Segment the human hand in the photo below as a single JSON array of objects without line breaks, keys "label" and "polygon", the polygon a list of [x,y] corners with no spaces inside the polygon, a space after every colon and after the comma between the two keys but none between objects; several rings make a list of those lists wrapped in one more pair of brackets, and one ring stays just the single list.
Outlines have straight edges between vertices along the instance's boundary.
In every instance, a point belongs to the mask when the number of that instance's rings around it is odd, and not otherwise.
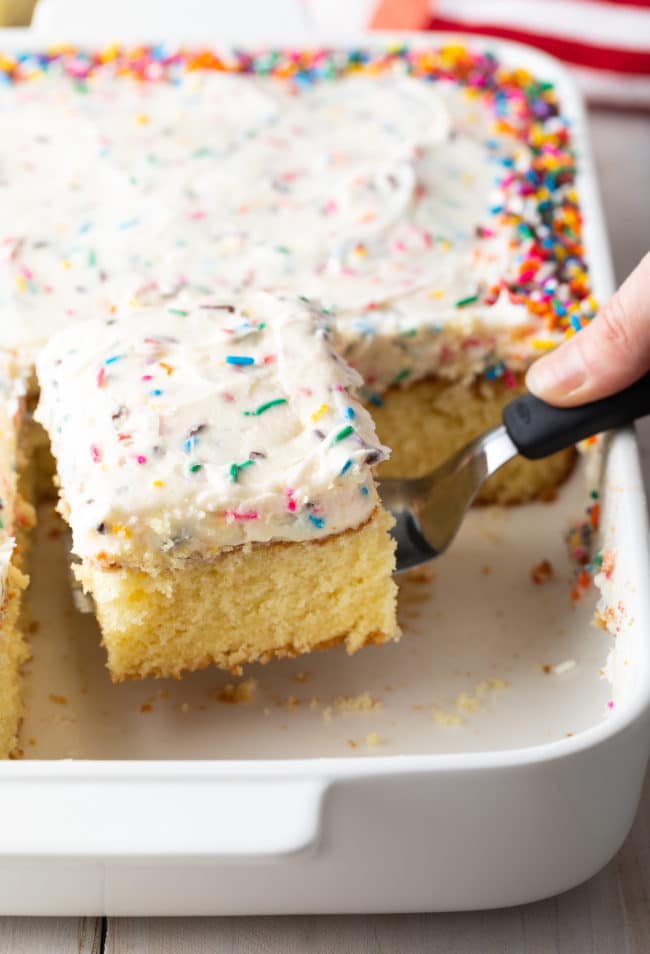
[{"label": "human hand", "polygon": [[526,385],[533,394],[550,404],[567,407],[588,403],[615,393],[632,384],[650,369],[650,253],[648,253],[611,299],[599,312],[592,322],[550,354],[540,359],[531,366],[526,377]]}]

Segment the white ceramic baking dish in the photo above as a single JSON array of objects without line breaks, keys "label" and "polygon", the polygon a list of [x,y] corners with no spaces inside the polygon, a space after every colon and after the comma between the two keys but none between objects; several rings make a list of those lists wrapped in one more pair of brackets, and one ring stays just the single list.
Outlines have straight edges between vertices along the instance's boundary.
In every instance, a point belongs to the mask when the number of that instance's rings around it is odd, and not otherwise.
[{"label": "white ceramic baking dish", "polygon": [[[401,611],[405,636],[399,645],[365,650],[350,660],[338,651],[250,670],[258,685],[250,702],[235,706],[223,703],[225,675],[212,672],[194,674],[179,683],[109,685],[93,619],[74,614],[67,589],[62,544],[44,513],[37,538],[31,601],[40,630],[32,636],[34,656],[26,678],[27,715],[22,738],[25,760],[0,763],[0,914],[132,915],[427,911],[494,907],[522,903],[563,891],[594,874],[618,850],[633,821],[647,760],[650,704],[650,632],[648,531],[638,452],[632,432],[614,434],[606,455],[602,488],[604,546],[616,550],[614,582],[608,600],[621,624],[617,639],[588,624],[595,608],[595,591],[572,608],[563,536],[568,522],[587,503],[584,474],[577,474],[553,504],[474,512],[450,553],[435,565],[435,581],[405,583]],[[502,58],[553,80],[574,127],[587,244],[597,295],[604,300],[612,290],[611,269],[582,106],[571,79],[556,61],[521,46],[481,40]],[[336,696],[357,697],[365,691],[383,707],[346,713]],[[540,588],[530,583],[529,569],[545,557],[555,566],[555,578]],[[409,43],[437,44],[440,36],[407,36]],[[11,49],[15,34],[3,33],[0,47]],[[610,681],[601,675],[611,651]],[[23,34],[21,45],[41,42]]]}]

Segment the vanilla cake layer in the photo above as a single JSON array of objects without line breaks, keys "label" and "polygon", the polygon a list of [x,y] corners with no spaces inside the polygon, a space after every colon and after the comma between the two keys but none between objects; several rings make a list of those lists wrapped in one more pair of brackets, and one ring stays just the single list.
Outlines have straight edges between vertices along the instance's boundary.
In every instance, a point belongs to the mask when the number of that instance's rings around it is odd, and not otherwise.
[{"label": "vanilla cake layer", "polygon": [[236,671],[245,663],[305,653],[343,643],[350,654],[370,643],[381,643],[396,637],[395,614],[395,585],[390,581],[394,563],[394,548],[389,534],[392,518],[379,509],[364,526],[313,542],[256,544],[221,553],[212,560],[151,574],[127,567],[102,568],[87,561],[78,574],[85,589],[93,594],[113,680],[172,676],[213,665]]},{"label": "vanilla cake layer", "polygon": [[29,579],[12,564],[8,566],[3,587],[3,601],[0,607],[0,758],[8,758],[16,748],[19,728],[22,712],[20,668],[29,657],[29,651],[22,632],[18,624],[21,596],[27,585]]},{"label": "vanilla cake layer", "polygon": [[36,415],[51,437],[61,495],[60,509],[72,529],[74,551],[82,560],[81,579],[94,598],[114,679],[139,674],[170,675],[211,662],[234,667],[244,661],[302,651],[345,639],[349,649],[395,636],[394,544],[389,534],[391,518],[381,510],[371,468],[388,454],[378,442],[372,420],[355,395],[361,379],[333,351],[325,316],[303,301],[253,293],[235,304],[221,299],[188,309],[152,307],[132,310],[127,316],[84,322],[57,335],[39,356],[40,403]]},{"label": "vanilla cake layer", "polygon": [[[391,458],[379,466],[378,477],[419,477],[428,473],[477,436],[502,423],[502,411],[507,404],[526,390],[521,382],[505,384],[501,381],[483,381],[471,387],[429,378],[405,389],[394,388],[385,394],[381,405],[373,407],[373,417],[380,440],[392,448]],[[511,505],[535,499],[549,499],[557,487],[570,475],[577,452],[572,448],[541,460],[531,461],[518,457],[508,463],[487,481],[477,497],[477,502]]]},{"label": "vanilla cake layer", "polygon": [[23,464],[20,444],[25,402],[26,382],[13,355],[0,350],[0,758],[7,758],[16,746],[18,729],[22,711],[20,692],[20,667],[29,655],[26,643],[18,624],[21,595],[28,581],[22,570],[25,561],[26,533],[34,521],[33,509],[23,500],[24,482],[19,486],[18,468]]}]

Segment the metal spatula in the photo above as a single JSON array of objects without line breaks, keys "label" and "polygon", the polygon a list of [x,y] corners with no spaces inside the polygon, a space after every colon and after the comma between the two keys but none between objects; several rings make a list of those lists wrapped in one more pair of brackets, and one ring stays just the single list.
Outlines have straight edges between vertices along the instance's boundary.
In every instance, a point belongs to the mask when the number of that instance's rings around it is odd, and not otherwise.
[{"label": "metal spatula", "polygon": [[397,542],[397,573],[402,572],[429,561],[444,552],[453,540],[471,503],[486,480],[507,462],[519,454],[531,460],[547,457],[597,433],[627,424],[650,413],[650,373],[646,375],[632,386],[608,398],[574,408],[556,409],[527,393],[507,405],[503,413],[503,423],[478,437],[431,473],[416,479],[385,479],[380,482],[380,493],[383,505],[391,511],[396,521],[393,534]]}]

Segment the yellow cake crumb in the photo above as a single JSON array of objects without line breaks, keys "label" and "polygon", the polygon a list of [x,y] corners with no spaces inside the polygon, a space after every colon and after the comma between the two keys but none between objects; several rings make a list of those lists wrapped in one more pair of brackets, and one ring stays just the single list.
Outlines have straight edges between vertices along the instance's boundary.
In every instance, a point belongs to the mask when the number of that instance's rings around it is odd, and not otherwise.
[{"label": "yellow cake crumb", "polygon": [[434,581],[436,574],[432,567],[424,565],[423,566],[414,568],[408,571],[405,575],[406,580],[411,583],[427,585]]},{"label": "yellow cake crumb", "polygon": [[506,681],[500,678],[491,678],[486,680],[483,680],[474,687],[474,694],[479,697],[485,695],[490,691],[508,688],[510,684]]},{"label": "yellow cake crumb", "polygon": [[457,711],[467,714],[471,714],[477,711],[481,708],[481,700],[490,692],[500,689],[508,688],[509,684],[505,680],[498,678],[491,678],[479,682],[475,685],[471,693],[465,691],[460,693],[455,700],[455,706]]},{"label": "yellow cake crumb", "polygon": [[469,714],[477,711],[480,707],[480,702],[478,698],[466,692],[462,692],[456,697],[455,705],[458,711]]},{"label": "yellow cake crumb", "polygon": [[355,697],[348,697],[340,696],[335,699],[334,707],[338,713],[361,712],[368,712],[383,708],[383,703],[379,700],[372,698],[368,690]]},{"label": "yellow cake crumb", "polygon": [[554,578],[554,570],[552,564],[546,558],[531,568],[530,573],[531,582],[540,586]]},{"label": "yellow cake crumb", "polygon": [[250,678],[238,683],[229,683],[225,685],[216,692],[216,697],[219,702],[230,704],[245,704],[251,701],[258,685],[254,679]]},{"label": "yellow cake crumb", "polygon": [[446,727],[458,726],[462,724],[463,720],[459,715],[452,713],[446,711],[440,707],[434,704],[430,708],[431,715],[434,722],[437,726]]},{"label": "yellow cake crumb", "polygon": [[297,697],[292,695],[285,699],[281,704],[284,708],[291,712],[295,711],[301,704],[301,700]]}]

